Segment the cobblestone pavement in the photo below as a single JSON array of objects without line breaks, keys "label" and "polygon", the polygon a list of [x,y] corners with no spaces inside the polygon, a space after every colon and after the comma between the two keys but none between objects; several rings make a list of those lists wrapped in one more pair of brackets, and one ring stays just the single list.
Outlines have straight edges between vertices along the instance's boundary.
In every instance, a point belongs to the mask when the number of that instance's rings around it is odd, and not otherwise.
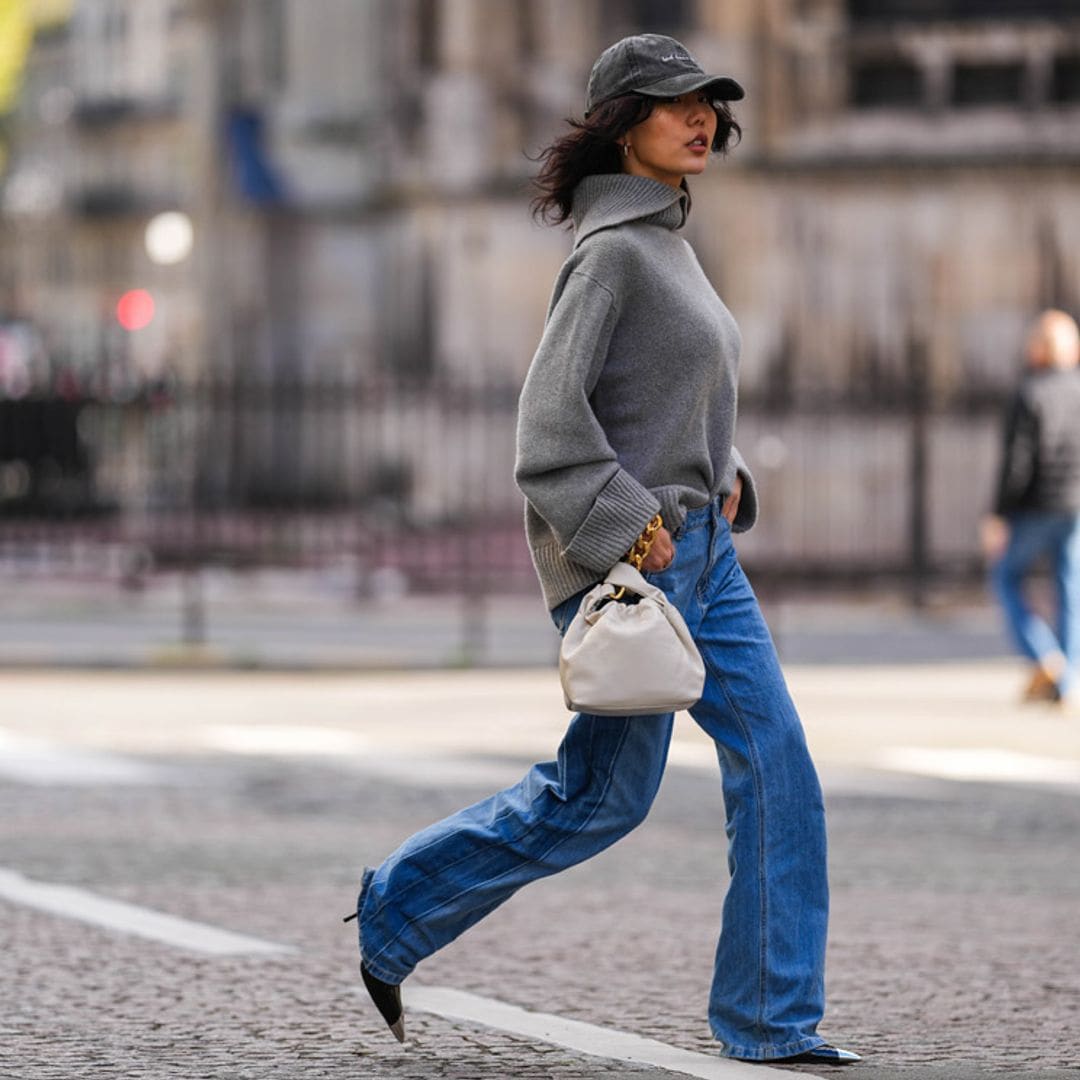
[{"label": "cobblestone pavement", "polygon": [[[378,752],[365,770],[345,751],[301,754],[279,742],[258,752],[215,751],[197,737],[206,713],[207,682],[189,677],[141,682],[133,676],[6,677],[7,707],[0,721],[0,867],[295,947],[289,956],[211,958],[0,900],[0,1076],[7,1080],[101,1077],[507,1078],[654,1077],[666,1074],[582,1056],[495,1031],[410,1014],[410,1045],[398,1048],[358,990],[354,924],[340,922],[353,905],[359,872],[414,830],[490,791],[492,777],[521,771],[526,733],[539,746],[545,736],[527,721],[501,739],[485,718],[484,699],[508,709],[542,676],[469,676],[476,724],[460,721],[459,740],[472,754],[446,773],[374,768],[390,751],[375,736],[389,700],[430,750],[427,726],[389,692],[405,676],[329,683],[311,676],[277,682],[253,675],[210,683],[209,693],[229,703],[238,718],[323,734],[351,710],[353,734],[368,732]],[[1066,786],[964,783],[872,771],[826,731],[820,736],[831,828],[833,911],[826,1034],[868,1056],[852,1076],[956,1079],[993,1074],[1047,1078],[1077,1075],[1080,1004],[1080,788]],[[725,880],[721,798],[715,777],[684,751],[669,771],[654,811],[644,827],[590,863],[530,887],[423,967],[416,978],[711,1054],[704,1008]],[[139,782],[96,782],[93,760],[66,782],[45,782],[47,769],[82,744],[156,767]],[[1075,755],[1075,721],[1018,711],[1038,752],[1057,739]],[[409,685],[428,710],[443,697],[452,723],[457,683],[445,680]],[[31,734],[53,742],[34,751],[46,771],[16,779],[11,769]],[[978,713],[958,714],[954,743],[971,744]],[[855,696],[860,678],[840,670],[834,697]],[[985,724],[1003,740],[1008,729],[988,696]],[[977,681],[995,695],[1015,677],[1010,670]],[[864,727],[878,724],[869,681],[862,706]],[[816,673],[794,678],[814,700]],[[851,741],[870,753],[874,740],[862,729]],[[399,732],[406,760],[413,735]]]}]

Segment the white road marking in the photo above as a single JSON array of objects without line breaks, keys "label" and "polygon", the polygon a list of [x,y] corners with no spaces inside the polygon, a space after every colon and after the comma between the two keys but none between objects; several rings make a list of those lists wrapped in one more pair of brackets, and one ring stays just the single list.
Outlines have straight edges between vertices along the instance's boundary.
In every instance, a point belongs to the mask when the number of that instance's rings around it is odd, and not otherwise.
[{"label": "white road marking", "polygon": [[478,786],[498,790],[517,783],[527,771],[529,763],[502,762],[454,755],[400,755],[381,752],[346,764],[367,775],[400,783],[409,786],[424,786],[438,788],[453,786]]},{"label": "white road marking", "polygon": [[0,776],[23,783],[43,785],[56,784],[79,785],[154,785],[174,779],[173,770],[112,754],[93,750],[63,746],[40,739],[18,735],[0,729]]},{"label": "white road marking", "polygon": [[239,754],[294,756],[336,756],[362,753],[369,748],[369,742],[363,736],[343,729],[318,726],[273,724],[231,724],[209,726],[201,730],[202,741],[213,748]]},{"label": "white road marking", "polygon": [[889,770],[962,781],[1080,785],[1080,762],[1025,754],[990,747],[961,749],[955,748],[893,747],[880,751],[875,764]]},{"label": "white road marking", "polygon": [[650,1065],[673,1072],[709,1080],[758,1080],[767,1075],[791,1075],[780,1070],[689,1051],[633,1034],[525,1009],[454,989],[428,986],[407,986],[402,987],[405,1009],[434,1014],[448,1019],[468,1022],[505,1031],[588,1055],[611,1059],[635,1065]]},{"label": "white road marking", "polygon": [[275,954],[293,952],[290,947],[220,929],[209,925],[172,916],[136,905],[99,896],[81,888],[33,881],[16,872],[0,868],[0,898],[54,914],[189,950],[216,955]]},{"label": "white road marking", "polygon": [[501,788],[517,782],[526,770],[522,765],[462,755],[396,752],[377,747],[362,735],[340,728],[296,725],[211,725],[202,731],[203,743],[215,749],[241,754],[296,757],[326,757],[335,759],[334,764],[369,775],[414,786],[444,787],[481,785]]}]

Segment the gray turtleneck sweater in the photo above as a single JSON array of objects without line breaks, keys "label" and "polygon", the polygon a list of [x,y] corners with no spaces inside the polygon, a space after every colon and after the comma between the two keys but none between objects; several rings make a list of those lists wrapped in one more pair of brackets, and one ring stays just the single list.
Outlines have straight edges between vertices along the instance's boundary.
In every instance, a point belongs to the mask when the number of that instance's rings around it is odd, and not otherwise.
[{"label": "gray turtleneck sweater", "polygon": [[572,209],[574,248],[556,278],[542,337],[520,394],[515,478],[526,499],[526,534],[547,607],[551,608],[600,579],[626,553],[655,512],[661,512],[667,529],[676,529],[687,512],[731,491],[738,471],[744,484],[735,530],[749,529],[757,516],[754,483],[733,446],[740,338],[736,322],[707,279],[690,245],[679,233],[688,213],[688,194],[658,181],[622,173],[587,175],[574,190]]}]

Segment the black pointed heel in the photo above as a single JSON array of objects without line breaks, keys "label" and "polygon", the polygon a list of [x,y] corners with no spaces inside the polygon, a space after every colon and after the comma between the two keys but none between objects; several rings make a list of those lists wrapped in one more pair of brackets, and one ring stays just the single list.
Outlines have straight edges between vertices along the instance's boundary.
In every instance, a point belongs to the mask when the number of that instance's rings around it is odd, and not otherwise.
[{"label": "black pointed heel", "polygon": [[373,975],[361,963],[361,973],[364,984],[373,1002],[397,1040],[402,1044],[405,1040],[403,1009],[399,986],[384,982]]},{"label": "black pointed heel", "polygon": [[342,919],[343,923],[347,923],[357,918],[358,914],[357,912],[353,912]]}]

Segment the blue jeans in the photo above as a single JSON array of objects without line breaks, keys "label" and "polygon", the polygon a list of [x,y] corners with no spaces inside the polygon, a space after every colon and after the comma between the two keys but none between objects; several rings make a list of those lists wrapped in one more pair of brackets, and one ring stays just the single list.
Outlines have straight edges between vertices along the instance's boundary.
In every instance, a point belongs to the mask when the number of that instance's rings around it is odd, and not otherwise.
[{"label": "blue jeans", "polygon": [[[1009,543],[1005,555],[992,567],[992,580],[1004,611],[1008,628],[1018,649],[1036,664],[1055,653],[1063,654],[1067,668],[1058,681],[1059,691],[1067,694],[1075,685],[1080,654],[1080,514],[1023,513],[1010,519]],[[1041,557],[1048,557],[1054,580],[1057,604],[1057,621],[1056,632],[1028,606],[1023,594],[1024,580]]]},{"label": "blue jeans", "polygon": [[[723,784],[730,877],[709,1002],[710,1026],[725,1056],[762,1060],[798,1054],[824,1042],[815,1030],[824,1009],[824,966],[828,903],[824,812],[821,789],[759,605],[737,560],[728,524],[715,503],[690,513],[675,535],[676,553],[671,567],[647,576],[671,597],[686,619],[707,665],[705,694],[690,713],[715,742]],[[358,902],[360,946],[364,963],[379,979],[399,984],[421,960],[448,943],[527,883],[590,858],[643,822],[659,786],[673,729],[673,716],[601,717],[579,713],[573,718],[555,760],[534,765],[517,784],[414,835],[375,870],[365,870]],[[583,592],[555,608],[551,615],[562,634],[575,614]]]}]

